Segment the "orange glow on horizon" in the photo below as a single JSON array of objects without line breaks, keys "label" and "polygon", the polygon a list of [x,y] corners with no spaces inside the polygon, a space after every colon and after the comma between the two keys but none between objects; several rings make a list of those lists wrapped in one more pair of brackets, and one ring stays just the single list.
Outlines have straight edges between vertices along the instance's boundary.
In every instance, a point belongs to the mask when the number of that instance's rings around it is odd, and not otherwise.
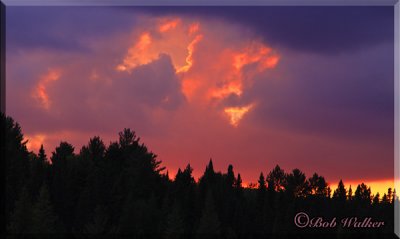
[{"label": "orange glow on horizon", "polygon": [[[379,193],[381,199],[384,194],[388,194],[388,188],[392,188],[392,194],[395,187],[395,183],[393,179],[385,179],[381,180],[375,180],[371,181],[367,180],[359,181],[351,181],[347,183],[346,184],[346,180],[343,180],[343,182],[347,191],[347,193],[351,185],[353,197],[354,195],[358,185],[362,183],[363,183],[369,187],[370,187],[371,191],[371,196],[375,196],[377,192],[378,193]],[[253,188],[258,187],[258,184],[253,182],[247,182],[243,181],[242,186],[246,188]],[[334,190],[336,190],[337,186],[338,183],[329,183],[329,187],[331,188],[331,197],[333,194]],[[397,196],[399,196],[399,194],[397,190],[396,191]]]},{"label": "orange glow on horizon", "polygon": [[43,146],[46,139],[46,136],[43,134],[36,134],[36,135],[29,136],[31,135],[25,135],[25,138],[28,140],[26,146],[29,152],[30,151],[38,152],[42,144]]},{"label": "orange glow on horizon", "polygon": [[[367,185],[367,187],[371,187],[371,195],[376,195],[374,194],[379,193],[381,198],[385,192],[387,195],[388,188],[392,188],[393,191],[395,185],[393,179],[385,179],[383,180],[372,180],[350,181],[346,183],[343,179],[343,182],[347,190],[348,190],[350,186],[350,184],[354,195],[356,189],[359,184],[363,183]],[[337,183],[332,186],[336,189],[337,185]]]}]

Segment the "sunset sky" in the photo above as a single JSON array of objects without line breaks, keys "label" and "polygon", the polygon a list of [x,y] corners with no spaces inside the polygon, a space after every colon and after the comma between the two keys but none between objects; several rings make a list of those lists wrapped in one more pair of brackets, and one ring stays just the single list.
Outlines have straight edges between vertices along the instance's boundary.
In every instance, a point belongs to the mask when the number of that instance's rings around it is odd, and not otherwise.
[{"label": "sunset sky", "polygon": [[94,136],[100,136],[107,145],[118,138],[118,131],[130,127],[159,158],[172,176],[190,162],[196,178],[201,176],[208,161],[212,157],[216,170],[226,171],[229,164],[233,164],[235,173],[240,172],[244,182],[256,182],[260,172],[267,173],[278,163],[286,172],[298,167],[310,176],[315,172],[326,177],[334,189],[341,178],[346,185],[363,181],[376,188],[391,186],[393,179],[394,125],[394,7],[256,7],[7,7],[6,24],[6,112],[20,123],[28,141],[28,148],[36,152],[42,143],[49,156],[62,139],[74,145],[76,154]]}]

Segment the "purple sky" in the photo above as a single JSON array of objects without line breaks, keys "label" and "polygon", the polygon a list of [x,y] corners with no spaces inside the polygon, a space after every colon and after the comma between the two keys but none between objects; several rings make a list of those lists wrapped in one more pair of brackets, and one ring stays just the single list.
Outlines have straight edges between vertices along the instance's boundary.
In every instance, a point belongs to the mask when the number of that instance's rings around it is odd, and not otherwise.
[{"label": "purple sky", "polygon": [[128,8],[92,7],[7,7],[7,62],[7,113],[20,123],[33,151],[43,143],[49,155],[62,139],[74,144],[76,152],[94,136],[98,135],[107,143],[117,140],[118,131],[128,127],[134,130],[145,144],[155,153],[172,174],[189,163],[194,167],[195,177],[201,176],[209,159],[213,158],[216,169],[224,171],[232,163],[236,172],[240,172],[245,182],[255,182],[260,172],[268,173],[277,163],[287,171],[298,167],[309,176],[316,171],[335,184],[341,178],[350,182],[387,180],[393,178],[394,86],[394,7],[259,7],[167,7]]}]

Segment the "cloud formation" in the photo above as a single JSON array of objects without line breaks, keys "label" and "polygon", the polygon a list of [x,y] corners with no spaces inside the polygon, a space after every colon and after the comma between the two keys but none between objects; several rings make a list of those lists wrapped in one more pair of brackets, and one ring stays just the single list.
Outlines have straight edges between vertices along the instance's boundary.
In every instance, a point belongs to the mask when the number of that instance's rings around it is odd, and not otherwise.
[{"label": "cloud formation", "polygon": [[[346,9],[329,10],[322,9],[323,17],[313,9],[274,8],[278,14],[267,8],[242,8],[222,8],[216,7],[206,11],[183,8],[178,11],[164,8],[105,9],[61,8],[50,11],[40,7],[31,12],[24,8],[12,9],[7,12],[7,98],[7,112],[20,122],[29,141],[28,147],[36,152],[42,142],[49,152],[62,140],[66,140],[75,145],[77,150],[96,134],[108,142],[116,139],[117,132],[126,127],[132,128],[159,157],[172,174],[189,163],[195,168],[194,176],[199,176],[211,156],[218,170],[225,170],[228,164],[233,164],[246,181],[255,181],[260,171],[265,172],[277,164],[288,170],[296,167],[304,169],[308,175],[316,171],[331,180],[342,178],[355,181],[362,177],[373,180],[392,177],[393,160],[393,42],[386,37],[392,29],[387,24],[386,9]],[[356,12],[369,24],[368,31],[377,33],[372,37],[365,37],[367,32],[351,14]],[[348,24],[344,27],[335,16],[344,16]],[[313,19],[311,24],[305,19]],[[29,41],[27,35],[33,35]]]},{"label": "cloud formation", "polygon": [[[240,98],[244,90],[252,87],[255,75],[276,67],[279,61],[279,55],[272,49],[260,41],[247,39],[244,43],[222,42],[212,27],[203,28],[201,22],[195,22],[177,17],[170,18],[150,19],[145,28],[135,31],[136,38],[120,63],[116,66],[116,70],[134,76],[139,74],[134,70],[144,65],[151,65],[164,55],[170,57],[176,76],[180,82],[182,92],[185,96],[188,103],[198,107],[198,105],[206,105],[212,108],[222,108],[221,112],[227,114],[230,124],[235,127],[239,126],[240,120],[255,106],[254,102],[249,103],[245,106],[227,105],[225,99],[233,95]],[[169,88],[159,82],[153,81],[151,73],[140,74],[142,78],[147,78],[146,85],[142,84],[136,87],[144,90],[155,87]],[[229,28],[224,29],[226,36],[238,37],[237,29]],[[162,96],[159,92],[146,92],[147,96],[155,98]],[[207,61],[204,56],[199,56],[198,51],[207,52]],[[163,98],[165,102],[171,100],[167,95]],[[153,73],[157,71],[164,73],[162,69],[154,69]],[[135,80],[139,82],[145,81]]]}]

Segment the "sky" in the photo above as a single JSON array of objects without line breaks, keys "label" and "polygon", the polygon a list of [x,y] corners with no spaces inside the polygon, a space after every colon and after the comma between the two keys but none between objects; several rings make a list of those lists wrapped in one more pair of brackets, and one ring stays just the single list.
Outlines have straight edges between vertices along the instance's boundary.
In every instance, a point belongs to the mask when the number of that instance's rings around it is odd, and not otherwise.
[{"label": "sky", "polygon": [[385,6],[365,7],[207,7],[7,7],[6,19],[6,112],[21,124],[29,150],[36,152],[42,143],[49,156],[61,140],[75,145],[75,154],[94,136],[100,136],[106,145],[118,139],[118,133],[125,128],[131,128],[157,157],[172,175],[189,163],[194,169],[195,179],[202,175],[211,157],[216,170],[225,172],[230,164],[240,173],[245,183],[256,182],[260,173],[266,174],[277,164],[288,172],[297,167],[310,176],[315,172],[324,176],[334,188],[341,178],[345,184],[369,183],[376,188],[393,185],[394,150],[394,8]]}]

